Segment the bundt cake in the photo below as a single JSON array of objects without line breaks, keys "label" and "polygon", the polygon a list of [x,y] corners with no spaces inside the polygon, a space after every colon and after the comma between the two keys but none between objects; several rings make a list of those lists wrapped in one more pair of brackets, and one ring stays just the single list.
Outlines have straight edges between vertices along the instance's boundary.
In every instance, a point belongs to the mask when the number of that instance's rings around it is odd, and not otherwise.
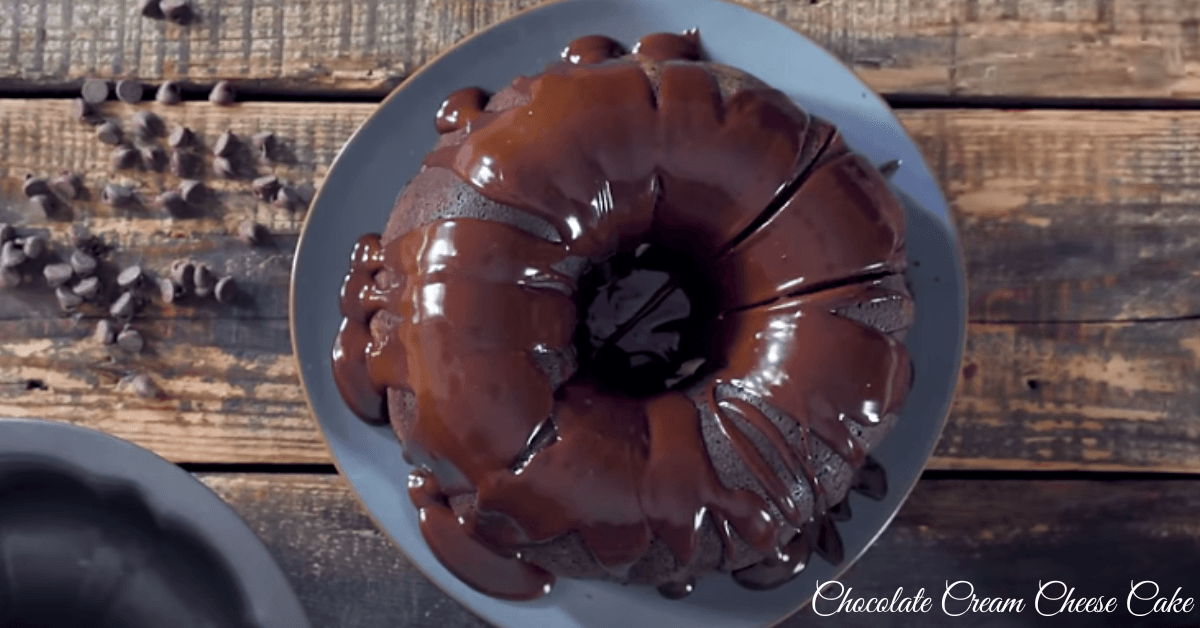
[{"label": "bundt cake", "polygon": [[348,406],[367,421],[392,424],[413,467],[409,490],[430,549],[448,569],[477,590],[506,599],[534,599],[549,590],[556,576],[655,586],[667,596],[687,595],[697,575],[723,570],[750,589],[778,586],[802,570],[814,549],[836,563],[842,547],[833,521],[850,514],[843,500],[852,487],[877,498],[886,490],[882,470],[866,456],[893,424],[910,385],[910,363],[902,339],[915,311],[905,285],[905,214],[879,171],[848,149],[834,126],[803,111],[783,94],[740,70],[702,60],[697,32],[647,35],[628,54],[614,40],[593,35],[574,41],[541,75],[518,78],[493,96],[473,87],[450,95],[435,118],[440,139],[399,197],[383,234],[360,238],[340,297],[344,320],[333,349],[334,376]]}]

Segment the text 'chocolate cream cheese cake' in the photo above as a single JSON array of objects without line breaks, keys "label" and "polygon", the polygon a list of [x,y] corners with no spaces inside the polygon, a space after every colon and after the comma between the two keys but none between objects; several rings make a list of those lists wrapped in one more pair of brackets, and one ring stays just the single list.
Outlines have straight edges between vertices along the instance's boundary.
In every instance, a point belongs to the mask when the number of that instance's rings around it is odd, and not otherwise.
[{"label": "text 'chocolate cream cheese cake'", "polygon": [[480,592],[505,599],[533,599],[548,592],[557,576],[654,586],[670,598],[688,594],[698,574],[730,571],[738,583],[757,590],[779,586],[803,570],[813,550],[835,564],[843,559],[835,521],[849,515],[844,501],[851,488],[880,499],[887,480],[867,454],[891,428],[910,385],[910,361],[902,340],[915,312],[904,279],[905,213],[878,170],[848,149],[834,126],[799,109],[787,96],[742,71],[701,59],[698,32],[645,36],[629,53],[608,37],[576,39],[541,75],[519,78],[493,96],[473,87],[451,94],[435,117],[440,139],[401,194],[383,234],[362,236],[355,247],[341,296],[343,323],[332,351],[335,380],[349,408],[369,422],[392,424],[413,467],[408,488],[428,547],[452,573]]}]

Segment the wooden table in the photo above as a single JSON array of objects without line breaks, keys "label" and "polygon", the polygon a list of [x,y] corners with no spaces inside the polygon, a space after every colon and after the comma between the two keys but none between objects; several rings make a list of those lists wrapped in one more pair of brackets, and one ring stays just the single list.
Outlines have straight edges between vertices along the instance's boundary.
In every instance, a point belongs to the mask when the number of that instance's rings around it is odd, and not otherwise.
[{"label": "wooden table", "polygon": [[[1084,596],[1126,597],[1132,580],[1155,580],[1167,593],[1200,596],[1200,479],[1200,175],[1200,3],[1147,0],[740,0],[797,28],[840,57],[890,100],[941,182],[960,233],[969,275],[970,324],[964,366],[952,414],[925,478],[881,540],[844,579],[858,594],[890,597],[900,587],[939,598],[947,581],[970,580],[979,596],[1034,598],[1039,580],[1063,580]],[[96,318],[64,319],[43,283],[0,296],[0,416],[43,417],[93,427],[133,441],[189,468],[238,509],[274,551],[318,627],[479,626],[483,623],[425,581],[370,523],[331,464],[305,404],[289,342],[286,303],[291,255],[303,215],[253,201],[245,183],[208,180],[220,193],[220,209],[195,220],[168,221],[151,210],[116,211],[95,201],[75,203],[73,216],[116,247],[112,263],[161,270],[176,257],[191,256],[239,279],[244,294],[239,306],[151,306],[137,322],[150,346],[142,357],[115,359],[89,339]],[[94,195],[106,181],[129,181],[149,196],[176,183],[170,175],[113,173],[107,147],[71,115],[71,99],[86,76],[184,80],[200,96],[217,79],[237,80],[242,103],[223,109],[197,98],[179,107],[150,106],[170,122],[187,124],[211,142],[226,127],[244,135],[270,129],[289,142],[296,160],[272,170],[287,180],[318,184],[335,153],[381,97],[434,55],[468,34],[537,2],[521,0],[196,0],[199,20],[186,28],[141,18],[135,0],[10,0],[0,22],[0,220],[20,221],[28,205],[20,191],[25,173],[83,172]],[[1034,612],[954,618],[936,611],[923,615],[800,615],[785,626],[816,625],[1183,625],[1200,623],[1197,613],[1134,618],[1127,613],[1041,617]],[[275,235],[267,247],[249,249],[230,234],[248,216],[266,224]],[[152,373],[164,397],[140,398],[117,381],[137,371]],[[68,221],[34,223],[64,251]],[[113,102],[105,111],[126,121],[135,107]]]}]

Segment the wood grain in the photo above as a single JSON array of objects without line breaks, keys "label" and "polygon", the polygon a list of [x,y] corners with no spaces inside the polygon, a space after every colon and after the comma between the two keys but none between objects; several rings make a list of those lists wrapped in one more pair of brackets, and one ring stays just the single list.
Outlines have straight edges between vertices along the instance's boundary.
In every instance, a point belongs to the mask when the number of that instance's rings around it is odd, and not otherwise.
[{"label": "wood grain", "polygon": [[[179,79],[205,84],[221,79],[240,79],[259,89],[348,90],[381,94],[460,39],[540,2],[536,0],[410,0],[403,2],[332,0],[208,0],[198,3],[199,19],[188,28],[140,17],[138,3],[97,0],[14,0],[0,19],[0,75],[10,90],[74,85],[87,76],[117,77],[136,76],[144,80]],[[1004,0],[824,0],[816,3],[781,0],[739,0],[741,4],[796,28],[856,70],[878,91],[947,95],[1195,98],[1200,91],[1200,32],[1197,27],[1200,9],[1191,3],[1148,0]]]},{"label": "wood grain", "polygon": [[[1200,468],[1196,422],[1200,302],[1197,224],[1192,213],[1200,173],[1190,155],[1198,141],[1197,112],[1116,112],[916,110],[901,115],[943,184],[957,221],[968,268],[972,319],[963,380],[934,468],[1075,469],[1194,471]],[[287,331],[287,280],[301,216],[252,199],[246,181],[209,180],[219,198],[201,218],[173,221],[148,209],[118,212],[92,201],[74,204],[74,216],[116,247],[105,272],[110,279],[117,267],[136,262],[155,273],[184,255],[204,261],[240,282],[243,297],[234,306],[151,304],[137,326],[149,337],[150,352],[135,359],[119,356],[88,341],[98,309],[79,322],[59,317],[52,293],[39,282],[0,298],[0,415],[41,416],[96,426],[151,448],[174,461],[320,463],[329,461],[299,387]],[[25,173],[52,174],[62,167],[83,172],[94,194],[110,179],[134,185],[146,200],[177,181],[169,175],[143,172],[112,175],[107,148],[97,142],[90,127],[70,120],[66,103],[54,100],[0,100],[0,201],[0,220],[22,219],[27,206],[18,189]],[[288,142],[295,159],[285,166],[258,164],[258,169],[307,186],[319,184],[338,148],[372,109],[362,104],[246,103],[227,110],[193,102],[182,108],[151,106],[172,124],[188,124],[210,142],[226,127],[245,137],[259,130],[273,130]],[[250,249],[229,234],[238,221],[251,216],[269,225],[275,238],[268,247]],[[166,394],[162,400],[144,400],[112,384],[135,371],[152,373]],[[48,220],[21,228],[47,231],[63,254],[67,221]],[[108,114],[126,122],[132,108],[114,104]]]},{"label": "wood grain", "polygon": [[[1026,599],[1023,613],[978,617],[990,627],[1195,625],[1198,613],[1133,617],[1123,607],[1132,580],[1154,580],[1169,591],[1182,586],[1182,596],[1196,597],[1193,567],[1200,555],[1196,539],[1200,532],[1200,482],[1191,479],[1160,481],[923,480],[879,540],[840,581],[862,596],[890,598],[902,586],[906,596],[923,587],[936,606],[927,614],[841,614],[819,618],[807,609],[781,626],[961,626],[973,616],[950,617],[939,608],[946,581],[969,580],[979,596]],[[487,625],[424,578],[374,526],[338,476],[205,474],[200,478],[231,504],[266,543],[290,579],[315,628],[431,627]],[[1040,581],[1061,580],[1076,588],[1077,596],[1119,597],[1119,610],[1110,614],[1064,614],[1048,618],[1038,616],[1031,606]]]}]

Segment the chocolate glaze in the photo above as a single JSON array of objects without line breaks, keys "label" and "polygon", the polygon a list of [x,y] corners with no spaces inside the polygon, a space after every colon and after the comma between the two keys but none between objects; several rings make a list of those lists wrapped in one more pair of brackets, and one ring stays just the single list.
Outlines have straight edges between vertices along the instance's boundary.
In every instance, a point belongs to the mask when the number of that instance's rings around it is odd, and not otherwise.
[{"label": "chocolate glaze", "polygon": [[[547,239],[502,222],[463,217],[435,219],[384,245],[374,234],[359,240],[340,299],[344,321],[333,350],[334,377],[350,409],[369,421],[384,421],[383,391],[391,389],[411,392],[416,408],[403,445],[418,466],[410,491],[431,550],[467,584],[499,598],[530,599],[548,591],[554,576],[520,559],[522,548],[577,531],[599,564],[619,579],[658,538],[684,566],[695,558],[701,524],[711,519],[732,563],[736,537],[767,558],[734,574],[743,586],[765,589],[788,581],[807,563],[812,549],[840,561],[841,542],[829,517],[806,518],[790,496],[796,483],[811,487],[819,516],[831,506],[813,464],[812,437],[856,467],[866,456],[849,423],[875,424],[897,411],[909,387],[910,368],[905,347],[886,334],[835,313],[840,309],[897,296],[872,279],[903,270],[904,216],[879,174],[847,149],[831,126],[802,112],[778,90],[749,87],[723,101],[715,78],[699,58],[698,33],[647,35],[627,58],[613,40],[595,36],[574,41],[544,73],[512,83],[521,98],[503,110],[485,110],[483,92],[473,89],[451,94],[437,116],[442,133],[470,128],[460,143],[445,143],[426,158],[427,169],[450,169],[485,198],[545,221],[558,237]],[[576,342],[581,274],[561,270],[580,258],[596,264],[646,243],[667,247],[717,279],[719,307],[698,316],[707,335],[706,366],[687,386],[637,397],[603,386],[584,368],[556,388],[532,355],[596,349]],[[729,487],[720,481],[701,432],[701,406],[714,413],[722,433],[762,490]],[[653,321],[681,284],[668,275],[649,296],[607,324],[615,331],[601,343],[617,343],[643,320]],[[796,448],[759,406],[720,393],[733,387],[793,421],[805,438]],[[371,333],[372,319],[381,311],[400,321],[391,334]],[[448,500],[473,493],[475,508],[457,517]],[[785,467],[775,467],[747,429],[758,433]],[[642,65],[647,59],[661,62],[656,90]],[[665,596],[686,595],[690,581],[663,586]],[[554,434],[548,444],[530,447],[546,433]]]}]

